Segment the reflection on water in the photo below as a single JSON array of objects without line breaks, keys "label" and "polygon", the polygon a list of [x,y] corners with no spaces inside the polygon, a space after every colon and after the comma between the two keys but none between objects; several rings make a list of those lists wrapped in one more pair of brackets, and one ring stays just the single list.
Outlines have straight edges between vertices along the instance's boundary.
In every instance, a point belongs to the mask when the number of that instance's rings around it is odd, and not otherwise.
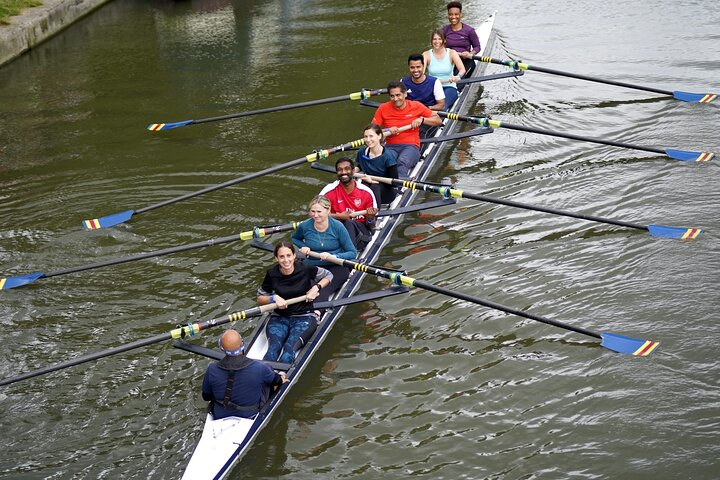
[{"label": "reflection on water", "polygon": [[[645,232],[464,200],[455,205],[409,216],[379,263],[405,269],[411,276],[585,328],[661,340],[661,347],[648,359],[625,358],[603,349],[593,339],[421,290],[349,309],[232,478],[420,477],[425,478],[621,478],[639,472],[662,477],[712,478],[718,459],[716,328],[718,262],[717,164],[685,164],[654,154],[498,129],[492,134],[459,140],[435,172],[466,191],[639,223],[702,227],[707,231],[696,243],[653,238]],[[357,138],[373,111],[349,102],[150,133],[144,127],[151,122],[195,119],[379,88],[405,73],[407,54],[426,49],[429,31],[446,21],[442,3],[366,2],[129,1],[112,3],[0,71],[0,275],[59,269],[237,233],[258,225],[302,219],[307,199],[333,178],[301,166],[151,212],[111,230],[83,232],[80,220],[139,208]],[[207,362],[160,344],[0,389],[4,442],[0,460],[0,478],[178,478],[199,436],[204,418],[198,387]],[[0,294],[0,321],[5,348],[0,353],[0,376],[7,376],[167,331],[177,325],[252,306],[257,285],[271,260],[266,254],[238,243],[47,279]],[[670,89],[718,92],[715,24],[720,6],[569,2],[560,17],[548,2],[464,2],[465,19],[473,24],[498,9],[498,38],[493,57],[519,58],[531,64]],[[521,78],[491,82],[469,112],[515,123],[662,148],[717,151],[718,105],[686,104],[630,90],[527,71]],[[235,326],[247,335],[256,319]],[[384,284],[368,278],[367,290]],[[199,341],[211,347],[214,333]]]}]

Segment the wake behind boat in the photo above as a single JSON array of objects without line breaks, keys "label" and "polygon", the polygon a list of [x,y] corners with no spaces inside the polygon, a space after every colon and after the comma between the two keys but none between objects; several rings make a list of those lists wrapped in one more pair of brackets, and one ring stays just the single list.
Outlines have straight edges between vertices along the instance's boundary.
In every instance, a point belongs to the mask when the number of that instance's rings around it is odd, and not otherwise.
[{"label": "wake behind boat", "polygon": [[[282,402],[321,345],[344,310],[341,300],[351,298],[358,290],[365,274],[353,269],[347,282],[336,294],[335,300],[340,300],[338,307],[326,310],[322,316],[317,329],[298,352],[292,364],[268,362],[275,370],[286,372],[289,381],[277,390],[254,418],[231,417],[215,420],[211,414],[207,415],[201,438],[189,462],[182,478],[188,480],[224,478],[247,451],[256,437]],[[378,218],[372,239],[358,257],[360,262],[370,264],[377,260],[383,247],[390,241],[393,232],[400,222],[402,215],[390,215]],[[423,151],[420,160],[410,174],[411,178],[420,181],[426,180],[445,148],[446,143],[429,143]],[[269,316],[264,316],[247,341],[247,357],[262,361],[267,349],[267,340],[265,329]],[[480,55],[489,56],[494,38],[493,30],[495,18],[494,13],[476,28],[482,49]],[[479,84],[467,84],[450,112],[458,114],[466,113],[479,88]],[[388,207],[393,210],[407,208],[413,201],[416,194],[415,190],[405,189]],[[195,353],[218,359],[223,355],[219,352],[180,342],[175,346]],[[435,138],[454,134],[459,127],[459,121],[448,120],[432,134]],[[472,74],[473,78],[482,76],[488,63],[477,62]]]}]

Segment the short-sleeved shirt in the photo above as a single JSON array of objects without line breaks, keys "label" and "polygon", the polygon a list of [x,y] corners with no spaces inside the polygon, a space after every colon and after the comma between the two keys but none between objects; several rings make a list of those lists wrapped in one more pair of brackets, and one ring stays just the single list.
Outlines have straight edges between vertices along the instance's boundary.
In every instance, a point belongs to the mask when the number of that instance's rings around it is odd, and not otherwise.
[{"label": "short-sleeved shirt", "polygon": [[[372,122],[377,124],[385,128],[394,127],[402,127],[407,125],[417,118],[422,117],[428,118],[432,116],[432,111],[427,107],[419,102],[411,100],[406,100],[404,109],[396,109],[392,101],[381,104],[376,111],[374,116]],[[398,134],[387,137],[386,144],[405,144],[416,145],[419,149],[420,143],[419,129],[409,129]]]},{"label": "short-sleeved shirt", "polygon": [[[331,201],[331,212],[336,213],[360,211],[370,208],[377,208],[377,202],[371,189],[367,186],[360,182],[356,182],[355,188],[349,193],[346,192],[339,180],[337,180],[323,188],[320,194],[325,196]],[[366,217],[361,215],[354,218],[354,220],[362,223],[366,223]]]},{"label": "short-sleeved shirt", "polygon": [[407,89],[408,99],[417,101],[429,107],[435,105],[441,100],[445,100],[445,94],[441,82],[435,76],[426,75],[422,83],[415,83],[410,76],[403,77],[401,80]]},{"label": "short-sleeved shirt", "polygon": [[[286,299],[303,296],[317,281],[318,271],[318,267],[314,265],[308,265],[297,260],[294,265],[294,271],[289,275],[284,275],[280,270],[279,265],[276,265],[266,271],[266,275],[258,292],[259,295],[264,295],[277,294]],[[311,309],[312,303],[302,302],[287,306],[289,307],[282,311],[283,316],[303,315],[308,313]]]}]

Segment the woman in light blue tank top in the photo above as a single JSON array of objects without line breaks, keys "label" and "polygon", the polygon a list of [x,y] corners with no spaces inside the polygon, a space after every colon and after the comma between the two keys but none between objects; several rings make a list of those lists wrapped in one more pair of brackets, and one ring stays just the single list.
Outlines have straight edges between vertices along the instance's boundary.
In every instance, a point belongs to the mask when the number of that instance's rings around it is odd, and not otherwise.
[{"label": "woman in light blue tank top", "polygon": [[[445,110],[449,110],[458,98],[458,92],[456,83],[465,73],[465,67],[459,55],[455,50],[446,48],[446,42],[444,33],[439,29],[432,31],[431,38],[432,49],[424,52],[423,55],[425,57],[426,73],[437,78],[442,82],[445,95]],[[453,74],[454,66],[457,70],[457,75]]]}]

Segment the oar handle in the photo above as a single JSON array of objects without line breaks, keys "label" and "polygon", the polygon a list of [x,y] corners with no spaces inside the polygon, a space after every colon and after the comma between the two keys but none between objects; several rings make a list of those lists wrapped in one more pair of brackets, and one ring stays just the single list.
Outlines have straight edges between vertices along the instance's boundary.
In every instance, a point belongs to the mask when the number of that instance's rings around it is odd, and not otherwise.
[{"label": "oar handle", "polygon": [[307,252],[307,256],[325,261],[336,264],[342,266],[344,261],[331,254],[324,253],[326,254],[325,258],[321,258],[322,254],[312,251]]},{"label": "oar handle", "polygon": [[[259,308],[260,312],[264,313],[272,311],[279,308],[278,307],[277,303],[268,303],[270,304],[261,305]],[[286,300],[287,305],[291,305],[299,303],[306,302],[307,300],[307,294],[302,296],[296,297]]]},{"label": "oar handle", "polygon": [[[397,133],[399,133],[412,129],[412,123],[401,127],[398,127]],[[383,130],[383,134],[385,138],[394,135],[390,130],[391,129],[387,128]]]},{"label": "oar handle", "polygon": [[365,179],[369,179],[374,182],[387,184],[389,185],[393,185],[393,181],[394,179],[372,175],[361,173],[354,173],[355,178]]}]

